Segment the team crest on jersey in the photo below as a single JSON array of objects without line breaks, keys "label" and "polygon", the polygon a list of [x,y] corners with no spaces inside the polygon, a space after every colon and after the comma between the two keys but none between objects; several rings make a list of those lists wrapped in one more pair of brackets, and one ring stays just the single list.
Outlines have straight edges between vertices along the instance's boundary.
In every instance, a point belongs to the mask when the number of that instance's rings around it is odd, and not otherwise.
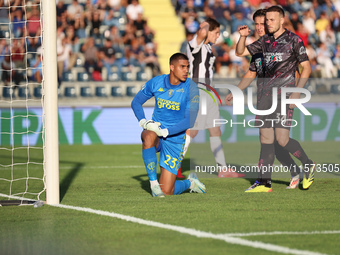
[{"label": "team crest on jersey", "polygon": [[174,95],[174,90],[170,89],[169,91],[168,89],[168,96],[171,97],[172,97],[173,93]]},{"label": "team crest on jersey", "polygon": [[299,54],[302,55],[306,53],[306,48],[303,46],[301,46],[299,50]]}]

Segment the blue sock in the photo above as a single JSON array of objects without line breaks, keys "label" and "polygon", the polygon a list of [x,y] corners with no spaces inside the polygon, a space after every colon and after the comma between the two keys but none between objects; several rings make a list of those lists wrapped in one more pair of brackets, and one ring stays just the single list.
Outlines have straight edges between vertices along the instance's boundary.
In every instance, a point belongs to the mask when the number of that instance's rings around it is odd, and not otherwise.
[{"label": "blue sock", "polygon": [[142,151],[142,155],[146,169],[148,176],[150,181],[154,181],[157,180],[157,158],[156,151],[155,147],[151,147],[153,148],[145,149]]},{"label": "blue sock", "polygon": [[189,188],[190,188],[191,184],[190,180],[185,180],[181,181],[177,180],[176,182],[175,180],[174,191],[174,195],[178,195],[182,193]]}]

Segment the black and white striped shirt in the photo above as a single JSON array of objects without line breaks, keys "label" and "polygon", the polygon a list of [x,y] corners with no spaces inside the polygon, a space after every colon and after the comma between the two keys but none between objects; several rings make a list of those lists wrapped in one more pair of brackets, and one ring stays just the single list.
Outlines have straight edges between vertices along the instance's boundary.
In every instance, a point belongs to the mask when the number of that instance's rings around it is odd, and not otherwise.
[{"label": "black and white striped shirt", "polygon": [[187,55],[189,59],[189,74],[190,78],[194,79],[203,78],[206,80],[208,79],[212,80],[213,76],[213,68],[214,62],[216,57],[214,55],[210,44],[204,44],[203,40],[201,44],[197,45],[197,33],[193,38],[187,45]]}]

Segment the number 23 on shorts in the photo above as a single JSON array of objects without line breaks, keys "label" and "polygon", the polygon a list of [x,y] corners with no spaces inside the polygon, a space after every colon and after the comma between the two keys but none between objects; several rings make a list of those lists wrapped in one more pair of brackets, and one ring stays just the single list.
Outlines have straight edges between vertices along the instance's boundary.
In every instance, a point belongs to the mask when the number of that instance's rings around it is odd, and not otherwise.
[{"label": "number 23 on shorts", "polygon": [[[175,158],[171,158],[171,156],[167,155],[166,156],[167,159],[163,162],[167,165],[171,167],[169,168],[173,168],[177,165],[176,164],[177,159]],[[170,160],[170,165],[169,163]]]}]

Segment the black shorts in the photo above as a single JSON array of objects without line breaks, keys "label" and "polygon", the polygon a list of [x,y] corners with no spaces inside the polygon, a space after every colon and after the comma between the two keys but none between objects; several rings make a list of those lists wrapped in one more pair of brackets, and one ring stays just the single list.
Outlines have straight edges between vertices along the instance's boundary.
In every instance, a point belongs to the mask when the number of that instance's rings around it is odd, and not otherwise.
[{"label": "black shorts", "polygon": [[[288,104],[287,106],[286,104],[286,115],[282,115],[281,112],[281,99],[278,99],[276,110],[272,113],[268,115],[256,115],[255,127],[262,128],[282,128],[290,130],[293,121],[294,122],[293,118],[293,113],[294,109],[290,109]],[[272,104],[272,96],[262,96],[260,100],[258,100],[257,105],[257,110],[267,110],[271,108]]]}]

